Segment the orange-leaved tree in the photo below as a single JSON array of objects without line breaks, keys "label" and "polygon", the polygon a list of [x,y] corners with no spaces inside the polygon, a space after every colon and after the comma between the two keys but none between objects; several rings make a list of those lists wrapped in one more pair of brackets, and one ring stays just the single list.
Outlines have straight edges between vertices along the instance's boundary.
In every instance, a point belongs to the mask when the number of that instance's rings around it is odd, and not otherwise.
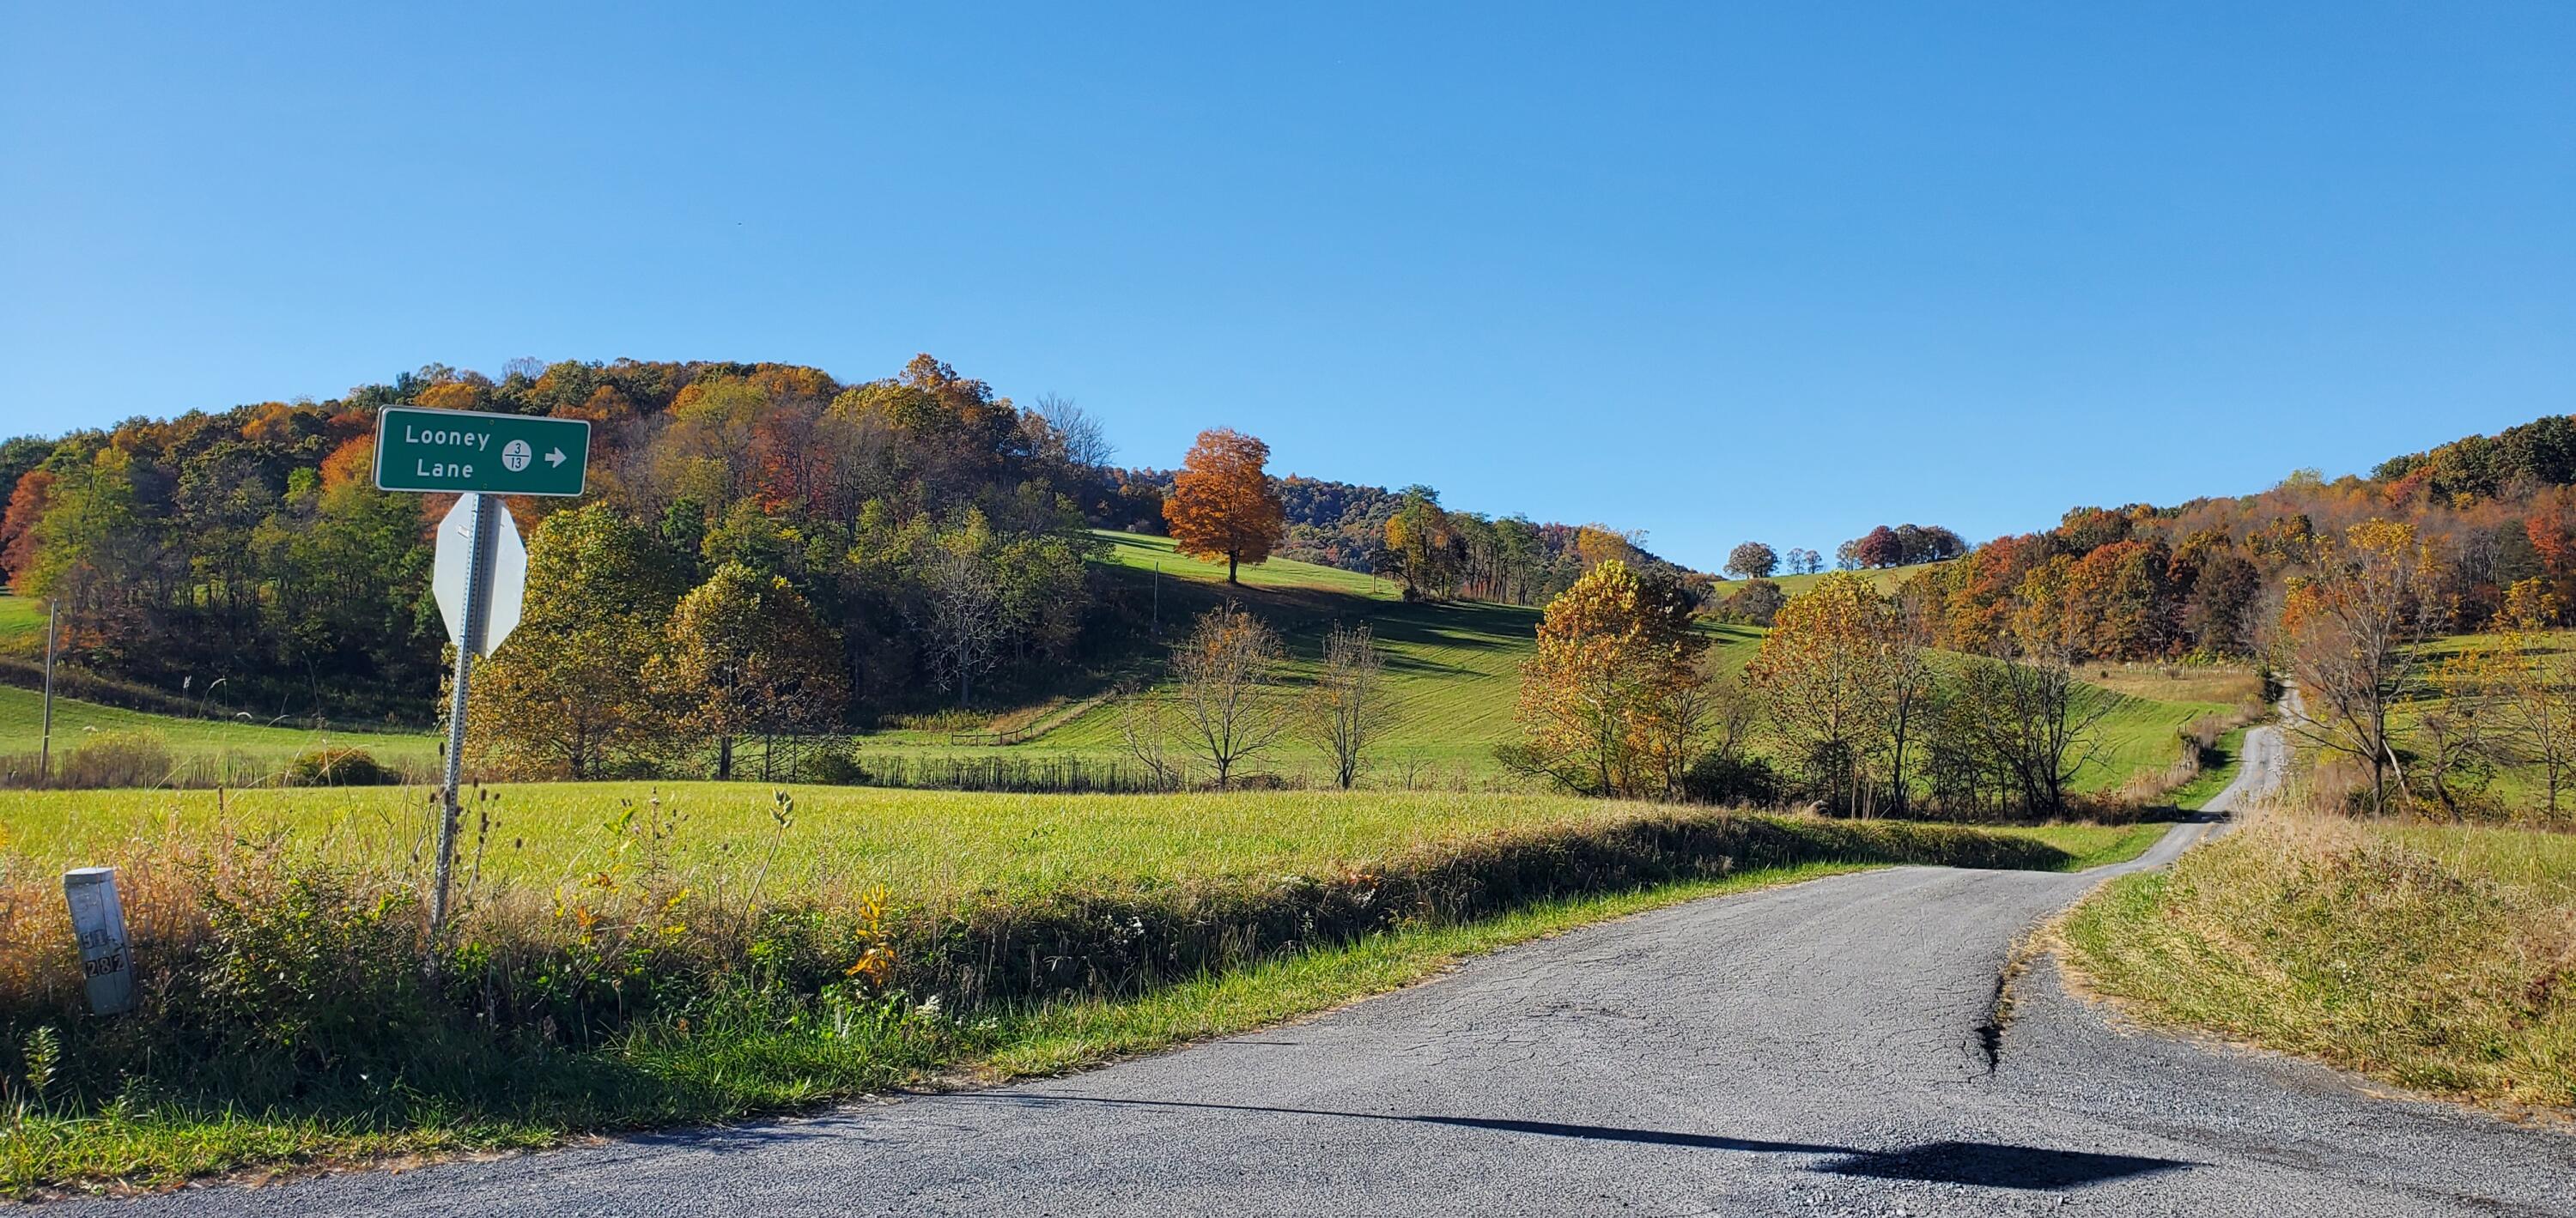
[{"label": "orange-leaved tree", "polygon": [[1686,605],[1614,557],[1600,562],[1548,605],[1538,631],[1536,656],[1523,663],[1518,711],[1527,739],[1509,758],[1522,768],[1551,777],[1570,789],[1594,795],[1660,794],[1690,763],[1696,718],[1705,713],[1704,701],[1691,697],[1702,679],[1697,660],[1707,641],[1690,630]]},{"label": "orange-leaved tree", "polygon": [[1175,477],[1173,493],[1163,506],[1165,519],[1176,545],[1184,554],[1212,558],[1222,555],[1228,562],[1228,583],[1236,583],[1239,564],[1264,562],[1285,532],[1285,510],[1264,469],[1269,450],[1262,440],[1222,427],[1201,432]]}]

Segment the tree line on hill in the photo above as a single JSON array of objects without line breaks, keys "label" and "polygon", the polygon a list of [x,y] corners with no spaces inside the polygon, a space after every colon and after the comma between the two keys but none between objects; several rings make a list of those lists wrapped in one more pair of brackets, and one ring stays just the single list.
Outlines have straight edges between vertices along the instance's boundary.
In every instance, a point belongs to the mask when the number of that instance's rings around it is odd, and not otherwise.
[{"label": "tree line on hill", "polygon": [[[1716,681],[1688,659],[1698,645],[1638,590],[1576,588],[1552,605],[1522,697],[1528,736],[1506,759],[1576,790],[1664,796],[1777,789],[1831,806],[2043,813],[2061,809],[2103,701],[2080,697],[2072,666],[2089,661],[2216,659],[2276,666],[2294,679],[2309,707],[2290,726],[2347,777],[2335,799],[2372,812],[2425,807],[2454,818],[2514,814],[2491,791],[2499,767],[2527,764],[2543,772],[2542,819],[2556,821],[2576,772],[2576,665],[2534,633],[2576,622],[2576,418],[2554,417],[2385,462],[2370,475],[2330,481],[2304,470],[2259,495],[2197,499],[2175,507],[2075,508],[2049,531],[2005,537],[1923,566],[1884,593],[1844,572],[1793,598],[1768,579],[1780,556],[1759,542],[1737,546],[1727,566],[1749,580],[1711,607],[1772,628],[1742,682]],[[1780,776],[1740,755],[1741,725],[1766,719],[1786,751]],[[2423,645],[2439,634],[2494,631],[2446,656],[2428,658]],[[1848,556],[1904,554],[1893,528],[1882,546]]]},{"label": "tree line on hill", "polygon": [[[486,669],[493,690],[533,697],[544,689],[611,691],[530,715],[563,727],[544,758],[513,757],[516,768],[585,774],[654,765],[641,724],[727,768],[736,737],[774,737],[1054,687],[1068,666],[1111,662],[1136,646],[1149,608],[1096,564],[1095,526],[1167,533],[1221,560],[1255,562],[1278,552],[1389,574],[1415,595],[1533,602],[1555,593],[1605,554],[1648,563],[1631,534],[1445,511],[1427,488],[1389,491],[1270,474],[1258,439],[1211,430],[1179,471],[1119,470],[1095,420],[1058,397],[1021,406],[925,354],[892,377],[846,384],[815,368],[763,363],[514,361],[498,379],[435,364],[326,402],[265,403],[0,443],[0,564],[16,592],[62,602],[67,663],[214,710],[418,723],[438,701],[446,636],[428,591],[432,527],[453,499],[376,490],[371,476],[376,414],[391,404],[586,419],[594,427],[588,496],[507,501],[531,545],[529,608],[520,637]],[[790,654],[818,675],[763,703],[747,674]],[[734,655],[683,653],[705,622],[733,630]],[[1180,488],[1203,465],[1197,508]]]},{"label": "tree line on hill", "polygon": [[[2049,530],[2000,537],[1970,550],[1946,529],[1879,528],[1843,546],[1847,568],[1923,565],[1895,588],[1905,616],[1937,647],[1982,654],[2016,631],[2047,630],[2080,659],[2134,660],[2191,656],[2249,658],[2271,640],[2287,589],[2354,525],[2376,518],[2410,525],[2426,549],[2426,607],[2436,629],[2476,630],[2507,617],[2553,626],[2576,623],[2576,485],[2576,420],[2554,417],[2385,462],[2370,476],[2328,480],[2304,470],[2261,494],[2196,499],[2174,506],[2077,507]],[[1763,584],[1781,561],[1769,546],[1748,542],[1729,555],[1729,570],[1749,581],[1717,599],[1720,613],[1766,625],[1784,598]]]},{"label": "tree line on hill", "polygon": [[[417,720],[439,687],[444,633],[427,592],[430,528],[451,499],[378,491],[371,480],[375,413],[392,404],[588,419],[593,426],[589,495],[582,500],[514,499],[508,507],[550,558],[530,598],[545,604],[549,580],[572,579],[605,596],[580,567],[581,545],[611,545],[638,583],[613,599],[646,616],[672,614],[695,589],[823,622],[847,696],[866,708],[904,707],[934,687],[957,689],[980,672],[1029,673],[1072,659],[1100,606],[1086,525],[1121,508],[1095,424],[1064,402],[1025,410],[926,355],[892,378],[844,385],[819,370],[784,365],[707,363],[515,364],[501,380],[434,366],[326,403],[270,403],[9,444],[0,454],[12,479],[0,544],[15,589],[62,602],[72,661],[166,689],[224,681],[235,705]],[[613,514],[624,532],[603,542],[599,512]],[[548,533],[555,516],[587,516]]]}]

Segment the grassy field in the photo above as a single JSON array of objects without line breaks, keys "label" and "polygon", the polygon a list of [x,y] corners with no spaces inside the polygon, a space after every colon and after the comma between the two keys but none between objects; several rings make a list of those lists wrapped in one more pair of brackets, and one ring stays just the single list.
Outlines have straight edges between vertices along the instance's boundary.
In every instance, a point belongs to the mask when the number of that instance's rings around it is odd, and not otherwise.
[{"label": "grassy field", "polygon": [[[669,846],[677,865],[716,867],[755,854],[778,833],[772,814],[779,790],[792,798],[795,818],[774,876],[783,889],[833,890],[882,882],[916,902],[937,903],[980,894],[1026,896],[1118,886],[1166,887],[1325,871],[1354,859],[1385,857],[1506,829],[1606,827],[1633,816],[1638,805],[1562,796],[1441,793],[1238,792],[1148,796],[1057,796],[690,782],[518,784],[476,791],[477,818],[489,822],[481,867],[494,881],[549,886],[588,874],[623,840],[608,824],[628,808],[652,808],[679,819]],[[161,854],[172,840],[257,840],[279,832],[339,858],[413,858],[436,826],[431,794],[423,788],[252,789],[213,791],[0,791],[0,863],[21,874],[50,874],[68,866],[120,863]],[[2074,825],[2008,830],[2088,858],[2128,843],[2127,828]]]},{"label": "grassy field", "polygon": [[[1384,762],[1373,778],[1382,785],[1404,785],[1408,779],[1452,785],[1501,777],[1491,757],[1492,746],[1513,739],[1519,665],[1534,652],[1539,610],[1480,602],[1406,603],[1389,580],[1281,558],[1241,569],[1242,587],[1224,586],[1224,565],[1177,554],[1168,538],[1101,531],[1110,548],[1105,561],[1125,578],[1153,580],[1159,566],[1162,629],[1167,638],[1178,638],[1197,612],[1231,599],[1261,614],[1280,630],[1291,653],[1290,682],[1308,679],[1332,625],[1367,623],[1387,655],[1387,685],[1399,726],[1385,740]],[[1052,722],[1041,715],[1003,716],[1005,727],[1035,719],[1047,728],[1026,743],[1003,748],[963,746],[964,755],[1076,756],[1107,761],[1124,754],[1120,726],[1125,709],[1115,698],[1098,700]],[[944,732],[893,731],[863,737],[861,750],[950,757],[961,753]],[[1709,633],[1722,668],[1738,669],[1760,643],[1758,630],[1711,626]],[[1269,764],[1272,771],[1319,779],[1327,769],[1320,753],[1292,747]]]},{"label": "grassy field", "polygon": [[[103,733],[146,732],[159,736],[183,762],[193,758],[230,759],[235,782],[255,783],[275,773],[292,757],[321,747],[366,749],[386,763],[428,767],[437,755],[437,738],[428,734],[399,734],[315,730],[241,722],[156,715],[58,697],[54,704],[53,739],[56,759]],[[0,685],[0,754],[35,755],[42,736],[42,698],[40,692]]]},{"label": "grassy field", "polygon": [[[2166,827],[2067,825],[2002,830],[1762,816],[1575,799],[1295,793],[1003,800],[943,793],[796,789],[793,825],[783,831],[742,786],[664,788],[660,798],[687,811],[674,835],[653,840],[605,824],[651,788],[566,785],[504,793],[479,891],[459,932],[477,966],[476,1011],[495,993],[553,995],[535,1008],[505,997],[522,1030],[571,999],[550,979],[581,970],[626,914],[593,921],[606,878],[640,851],[675,850],[674,875],[628,911],[685,899],[686,923],[656,923],[587,1010],[609,1021],[578,1044],[507,1034],[419,989],[417,918],[377,921],[422,861],[410,853],[426,811],[373,792],[258,792],[217,808],[209,795],[0,795],[0,913],[59,907],[52,869],[70,858],[130,863],[129,914],[150,928],[153,1002],[136,1020],[181,1018],[199,1061],[65,1022],[71,1077],[0,1126],[0,1196],[111,1182],[156,1185],[235,1168],[546,1145],[580,1133],[731,1120],[939,1078],[1047,1073],[1277,1021],[1410,983],[1471,954],[1661,904],[1900,861],[2076,868],[2135,856]],[[70,998],[54,983],[69,933],[50,915],[0,924],[0,1075],[24,1076],[17,1049]],[[896,988],[852,994],[843,967],[865,944],[840,917],[796,912],[889,882],[902,909]],[[1065,987],[975,1001],[967,976],[1018,972],[1022,961],[1081,961]],[[161,862],[182,846],[211,847],[291,829],[301,851],[252,850],[210,868]],[[286,980],[225,1024],[206,999],[236,991],[245,953]],[[291,860],[318,856],[391,868],[354,887]],[[1108,967],[1136,942],[1179,965],[1169,976]],[[191,921],[186,910],[209,899],[229,912],[220,922]],[[316,969],[331,1022],[312,1022]],[[1192,964],[1191,947],[1217,947],[1216,964]]]},{"label": "grassy field", "polygon": [[2403,826],[2281,812],[2262,816],[2231,835],[2186,855],[2169,873],[2124,876],[2088,899],[2064,924],[2070,966],[2078,977],[2149,1023],[2200,1030],[2316,1059],[2396,1084],[2475,1102],[2576,1111],[2576,836],[2498,828]]},{"label": "grassy field", "polygon": [[0,654],[20,655],[41,658],[47,612],[45,602],[0,592]]},{"label": "grassy field", "polygon": [[[2454,635],[2428,641],[2416,649],[2419,664],[2413,682],[2392,708],[2391,720],[2400,732],[2413,731],[2426,714],[2445,702],[2435,677],[2443,663],[2474,644],[2498,645],[2500,641],[2492,636]],[[2495,765],[2485,777],[2484,787],[2473,790],[2471,796],[2491,801],[2495,809],[2516,818],[2543,819],[2546,811],[2546,782],[2541,766],[2508,762]],[[2576,648],[2576,631],[2546,631],[2533,636],[2538,647],[2552,649]],[[2576,791],[2561,788],[2558,816],[2561,824],[2576,823]]]},{"label": "grassy field", "polygon": [[[1518,739],[1515,711],[1519,665],[1534,652],[1538,609],[1473,602],[1434,605],[1403,602],[1391,581],[1287,559],[1242,569],[1243,588],[1223,588],[1224,565],[1178,555],[1167,538],[1101,531],[1110,548],[1106,561],[1130,575],[1160,569],[1167,636],[1187,627],[1188,615],[1231,596],[1279,625],[1292,652],[1291,681],[1308,677],[1332,623],[1368,624],[1388,655],[1388,685],[1398,721],[1369,780],[1380,786],[1491,784],[1503,778],[1491,755],[1495,745]],[[2118,700],[2100,726],[2102,752],[2078,774],[2078,790],[2099,791],[2117,787],[2138,771],[2162,769],[2176,757],[2178,729],[2203,715],[2229,713],[2237,701],[2260,693],[2250,672],[2117,665],[2085,674]],[[946,733],[888,732],[866,737],[861,748],[899,755],[1076,757],[1110,763],[1123,754],[1121,702],[1102,697],[1053,718],[1035,714],[1003,719],[1009,727],[1033,720],[1045,728],[1027,742],[1002,748],[952,745]],[[1763,631],[1749,626],[1707,626],[1715,667],[1726,674],[1738,673],[1759,648]],[[1325,772],[1324,759],[1310,750],[1288,749],[1269,765],[1274,771],[1316,780]],[[1881,587],[1892,587],[1920,567],[1863,572]],[[1781,581],[1793,592],[1814,581],[1802,575]]]}]

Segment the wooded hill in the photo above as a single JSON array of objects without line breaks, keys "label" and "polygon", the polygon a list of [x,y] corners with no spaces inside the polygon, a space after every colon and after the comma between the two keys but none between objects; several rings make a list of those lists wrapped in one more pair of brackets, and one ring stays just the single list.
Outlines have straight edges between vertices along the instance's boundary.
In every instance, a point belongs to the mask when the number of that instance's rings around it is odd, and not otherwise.
[{"label": "wooded hill", "polygon": [[[189,699],[215,712],[419,724],[433,709],[445,635],[428,594],[429,530],[449,499],[377,491],[370,482],[375,413],[389,404],[547,415],[593,422],[591,493],[581,500],[513,499],[509,505],[523,531],[556,530],[560,570],[533,581],[530,628],[589,632],[599,655],[632,676],[660,648],[635,630],[646,617],[665,622],[701,589],[701,618],[749,621],[795,647],[836,649],[837,688],[810,691],[850,725],[967,699],[986,705],[1027,701],[1126,665],[1150,640],[1152,605],[1103,573],[1096,527],[1160,532],[1168,476],[1114,469],[1097,423],[1070,402],[1049,398],[1024,407],[925,354],[892,377],[847,384],[815,368],[758,362],[515,362],[497,379],[436,364],[325,402],[270,402],[0,444],[0,565],[19,594],[62,601],[70,665],[107,680]],[[1435,592],[1531,602],[1565,586],[1592,554],[1634,552],[1614,531],[1442,513],[1438,549],[1460,559]],[[1372,565],[1364,543],[1408,498],[1381,490],[1293,477],[1277,483],[1295,512],[1290,553],[1321,552],[1346,570]],[[689,657],[668,655],[661,675],[677,680]]]}]

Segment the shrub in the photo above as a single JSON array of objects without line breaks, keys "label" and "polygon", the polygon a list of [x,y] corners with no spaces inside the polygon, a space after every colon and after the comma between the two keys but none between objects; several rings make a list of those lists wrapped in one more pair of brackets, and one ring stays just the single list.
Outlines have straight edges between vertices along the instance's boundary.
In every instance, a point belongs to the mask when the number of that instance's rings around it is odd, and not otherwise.
[{"label": "shrub", "polygon": [[156,732],[121,731],[93,734],[63,755],[51,785],[73,788],[144,787],[162,786],[175,768],[174,757],[164,738]]},{"label": "shrub", "polygon": [[1682,794],[1691,801],[1735,805],[1766,806],[1776,804],[1782,796],[1779,778],[1767,762],[1760,757],[1726,756],[1712,753],[1697,760],[1683,776]]},{"label": "shrub", "polygon": [[797,775],[802,781],[828,785],[858,785],[868,780],[866,772],[847,747],[818,747],[802,759],[797,767]]},{"label": "shrub", "polygon": [[207,881],[202,897],[207,923],[206,953],[196,983],[198,1001],[186,1016],[227,1044],[291,1058],[300,1072],[316,1072],[401,1059],[433,1020],[421,973],[421,924],[416,900],[405,887],[369,881],[355,870],[305,862],[277,867],[235,867]]},{"label": "shrub", "polygon": [[302,787],[394,785],[400,781],[400,775],[379,763],[366,749],[334,749],[325,747],[301,754],[290,762],[283,775],[284,785]]}]

